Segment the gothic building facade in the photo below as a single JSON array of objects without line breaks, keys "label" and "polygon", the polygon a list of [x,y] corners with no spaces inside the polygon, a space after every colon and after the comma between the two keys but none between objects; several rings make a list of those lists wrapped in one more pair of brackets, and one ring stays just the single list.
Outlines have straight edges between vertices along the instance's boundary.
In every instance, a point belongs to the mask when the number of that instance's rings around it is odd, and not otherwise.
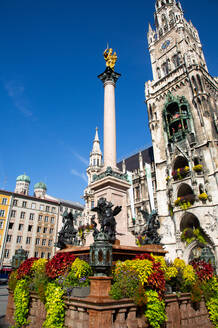
[{"label": "gothic building facade", "polygon": [[[218,260],[218,151],[217,146],[218,142],[217,109],[217,79],[209,75],[198,32],[191,22],[185,19],[181,4],[174,0],[157,0],[156,4],[155,19],[155,30],[149,24],[148,40],[153,76],[153,80],[145,83],[145,95],[149,118],[149,123],[152,139],[156,178],[156,194],[159,218],[161,222],[162,240],[171,257],[179,256],[188,261],[197,254],[204,253],[208,256],[215,256]],[[207,243],[207,247],[200,247],[196,237],[191,244],[184,240],[184,234],[188,228],[197,230]]]},{"label": "gothic building facade", "polygon": [[[152,147],[118,163],[118,168],[124,172],[132,171],[133,204],[131,204],[131,197],[127,197],[128,228],[133,232],[137,234],[143,221],[141,210],[151,211],[151,189],[149,193],[145,163],[149,163],[151,169],[152,187],[152,196],[161,223],[160,234],[162,238],[161,242],[168,252],[168,257],[172,259],[176,257],[184,258],[187,262],[196,257],[204,257],[218,263],[218,128],[217,93],[218,79],[211,76],[208,71],[198,32],[191,22],[186,20],[180,2],[173,0],[157,0],[155,6],[155,28],[149,27],[147,36],[153,76],[153,80],[145,83],[145,101],[147,106],[152,142]],[[89,179],[101,169],[102,163],[102,158],[98,136],[94,140],[93,149],[90,155],[90,164],[87,171]],[[92,191],[87,187],[84,196],[86,203],[86,218],[90,217],[92,205]]]}]

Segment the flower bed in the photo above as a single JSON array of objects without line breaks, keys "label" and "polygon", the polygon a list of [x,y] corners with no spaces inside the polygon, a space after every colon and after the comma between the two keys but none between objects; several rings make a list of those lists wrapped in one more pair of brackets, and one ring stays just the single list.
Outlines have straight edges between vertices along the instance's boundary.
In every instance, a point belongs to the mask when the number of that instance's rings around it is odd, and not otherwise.
[{"label": "flower bed", "polygon": [[208,195],[204,192],[202,193],[197,197],[201,200],[204,201],[206,201],[208,199]]},{"label": "flower bed", "polygon": [[188,194],[190,195],[182,196],[178,197],[175,202],[174,201],[175,206],[179,206],[180,208],[184,210],[188,208],[192,205],[194,204],[195,199],[195,195],[193,194]]},{"label": "flower bed", "polygon": [[206,241],[200,230],[198,228],[194,229],[190,228],[186,228],[182,233],[181,238],[182,241],[186,242],[187,246],[188,245],[191,243],[196,240],[198,243],[202,244],[206,244]]},{"label": "flower bed", "polygon": [[[117,261],[113,271],[113,282],[110,293],[111,297],[117,300],[117,302],[108,300],[111,305],[111,321],[121,320],[121,316],[114,316],[113,313],[119,308],[119,304],[126,304],[126,318],[132,318],[132,301],[137,305],[134,307],[136,323],[136,308],[143,309],[145,317],[149,323],[150,327],[159,328],[163,325],[167,318],[165,311],[166,287],[167,283],[175,293],[181,293],[186,292],[191,293],[192,303],[200,302],[203,294],[210,313],[211,319],[215,326],[218,324],[217,314],[218,310],[217,298],[218,296],[218,283],[217,278],[214,274],[211,265],[203,262],[193,262],[193,265],[186,265],[183,260],[177,259],[172,263],[166,262],[163,257],[144,254],[123,262]],[[18,270],[12,273],[9,282],[9,288],[13,288],[15,308],[14,313],[15,327],[22,327],[27,325],[30,308],[33,304],[31,298],[32,293],[36,293],[40,299],[44,303],[45,313],[45,317],[43,323],[40,327],[48,328],[57,328],[70,327],[69,318],[71,318],[69,311],[82,311],[85,313],[80,319],[85,318],[82,327],[89,327],[92,317],[89,318],[88,310],[90,301],[75,299],[75,306],[71,306],[66,314],[66,308],[67,296],[71,295],[72,289],[76,286],[89,286],[89,277],[92,273],[88,263],[67,253],[59,253],[52,260],[48,261],[41,259],[27,260],[22,264]],[[23,268],[30,268],[18,279],[18,271],[23,272]],[[36,320],[29,326],[35,328]],[[37,316],[37,309],[32,312]],[[107,303],[104,311],[108,311]],[[56,272],[60,273],[59,277]],[[76,312],[74,317],[77,318]],[[80,309],[84,306],[84,310]]]},{"label": "flower bed", "polygon": [[175,181],[177,180],[181,180],[185,178],[188,174],[190,170],[188,166],[183,167],[185,168],[179,168],[176,170],[172,172],[172,176]]},{"label": "flower bed", "polygon": [[166,283],[170,286],[172,291],[179,293],[184,292],[191,292],[192,302],[196,304],[201,301],[202,295],[205,295],[208,287],[210,291],[207,301],[208,308],[210,312],[211,319],[216,326],[218,323],[218,318],[216,313],[218,313],[218,302],[214,301],[218,295],[218,281],[216,276],[214,275],[212,266],[209,264],[204,264],[196,262],[191,265],[186,265],[184,261],[180,259],[175,259],[174,263],[167,263],[163,257],[153,256],[146,254],[135,259],[122,262],[118,261],[115,267],[113,281],[110,294],[114,299],[132,298],[136,305],[144,308],[145,314],[150,326],[156,328],[160,328],[166,320],[164,297]]},{"label": "flower bed", "polygon": [[194,171],[197,172],[201,172],[203,169],[203,165],[199,164],[197,166],[196,164],[193,168]]},{"label": "flower bed", "polygon": [[22,327],[28,323],[27,319],[29,311],[29,306],[30,292],[35,292],[44,304],[47,312],[46,318],[43,324],[43,327],[50,328],[60,328],[64,327],[65,309],[64,301],[63,297],[71,294],[73,287],[78,286],[78,287],[89,286],[89,277],[92,272],[90,265],[86,262],[77,258],[70,252],[56,254],[50,261],[43,259],[31,258],[24,261],[16,271],[12,272],[9,281],[9,287],[14,293],[14,300],[15,306],[14,319],[17,327]]}]

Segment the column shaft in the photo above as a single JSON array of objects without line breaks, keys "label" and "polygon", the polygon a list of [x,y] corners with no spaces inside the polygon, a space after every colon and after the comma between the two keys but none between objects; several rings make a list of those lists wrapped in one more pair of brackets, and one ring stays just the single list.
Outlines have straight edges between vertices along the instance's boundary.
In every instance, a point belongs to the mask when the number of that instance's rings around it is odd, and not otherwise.
[{"label": "column shaft", "polygon": [[115,168],[116,166],[116,127],[115,106],[115,83],[112,81],[106,81],[104,84],[104,166],[106,167],[111,166],[109,167]]}]

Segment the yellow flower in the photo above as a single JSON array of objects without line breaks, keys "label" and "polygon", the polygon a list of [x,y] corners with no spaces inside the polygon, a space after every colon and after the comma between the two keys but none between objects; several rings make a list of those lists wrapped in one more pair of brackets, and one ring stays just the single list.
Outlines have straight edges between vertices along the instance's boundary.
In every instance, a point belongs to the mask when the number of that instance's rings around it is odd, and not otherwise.
[{"label": "yellow flower", "polygon": [[167,271],[167,267],[166,262],[163,256],[153,256],[154,259],[157,264],[158,261],[161,265],[161,269],[165,272]]},{"label": "yellow flower", "polygon": [[186,282],[190,283],[194,283],[196,280],[196,275],[194,269],[191,265],[188,265],[184,268],[183,273],[183,278]]},{"label": "yellow flower", "polygon": [[182,269],[183,270],[184,269],[186,265],[184,260],[177,258],[174,260],[174,266],[178,269]]},{"label": "yellow flower", "polygon": [[167,267],[167,269],[165,273],[165,279],[168,281],[172,278],[176,277],[178,273],[178,271],[176,267],[174,266],[169,266],[171,267]]},{"label": "yellow flower", "polygon": [[39,258],[41,259],[39,259],[35,261],[34,262],[32,265],[31,269],[33,272],[37,272],[40,273],[44,271],[45,270],[45,266],[48,261],[46,260],[48,259]]},{"label": "yellow flower", "polygon": [[185,166],[184,170],[186,173],[189,172],[190,168],[189,170],[189,166]]},{"label": "yellow flower", "polygon": [[204,192],[205,193],[202,193],[197,197],[201,200],[207,200],[208,199],[208,195]]}]

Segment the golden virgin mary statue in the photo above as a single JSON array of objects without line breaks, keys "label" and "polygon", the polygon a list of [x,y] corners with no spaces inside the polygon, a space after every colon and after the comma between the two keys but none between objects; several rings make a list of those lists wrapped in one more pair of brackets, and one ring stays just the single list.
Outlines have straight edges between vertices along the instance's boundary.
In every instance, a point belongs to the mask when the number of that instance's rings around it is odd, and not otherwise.
[{"label": "golden virgin mary statue", "polygon": [[106,62],[106,67],[110,67],[113,71],[117,60],[117,55],[115,51],[113,54],[113,49],[108,47],[107,48],[104,52],[104,58]]}]

